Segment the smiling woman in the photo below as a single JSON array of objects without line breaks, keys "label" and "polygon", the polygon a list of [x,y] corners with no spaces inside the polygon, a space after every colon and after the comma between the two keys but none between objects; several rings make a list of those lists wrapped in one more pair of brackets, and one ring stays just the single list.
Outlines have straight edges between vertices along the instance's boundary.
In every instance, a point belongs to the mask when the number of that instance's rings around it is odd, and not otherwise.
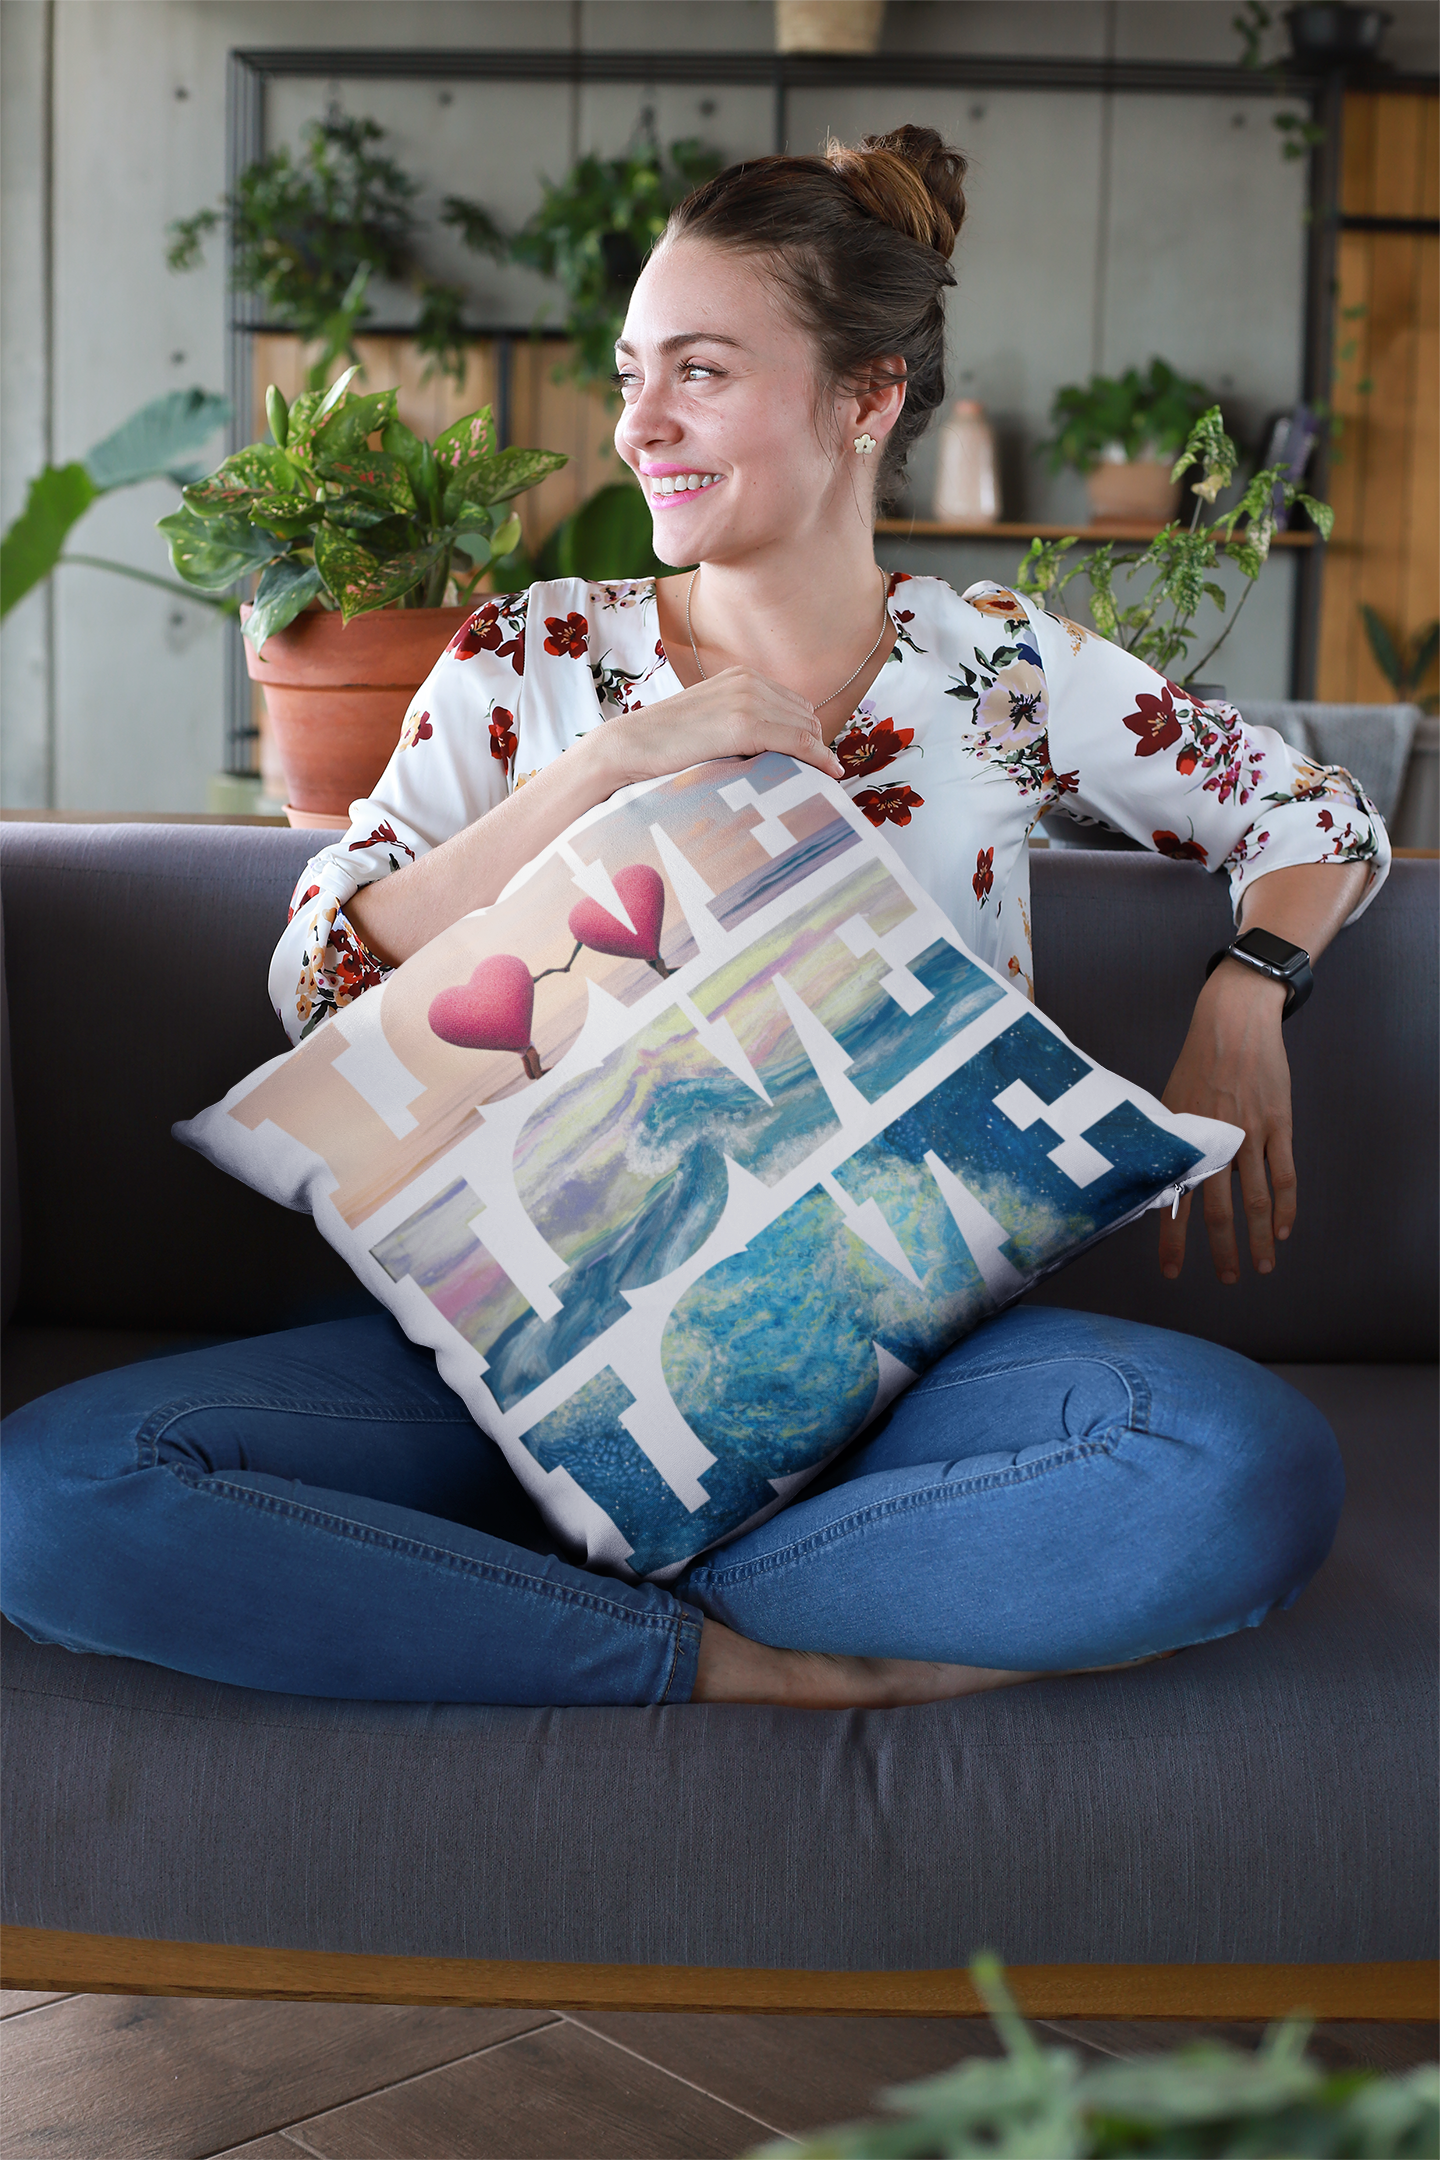
[{"label": "smiling woman", "polygon": [[[1047,810],[1106,822],[1180,864],[1224,871],[1250,941],[1204,981],[1164,1101],[1245,1129],[1238,1164],[1251,1260],[1267,1273],[1296,1216],[1287,1062],[1281,1036],[1290,955],[1315,956],[1372,895],[1389,861],[1383,825],[1347,773],[1311,764],[1227,706],[1204,704],[1107,642],[989,580],[960,596],[939,580],[883,576],[874,559],[874,518],[944,390],[944,300],[964,208],[964,159],[930,130],[908,127],[815,157],[770,157],[724,171],[678,207],[636,285],[618,348],[618,447],[650,504],[657,556],[688,575],[611,584],[561,578],[485,601],[420,688],[387,770],[343,837],[306,866],[271,971],[271,995],[292,1039],[321,1026],[467,913],[484,908],[575,820],[629,785],[716,759],[780,752],[838,780],[981,960],[1032,995],[1027,837]],[[230,1348],[98,1380],[22,1412],[38,1442],[58,1418],[66,1446],[11,1451],[16,1463],[62,1462],[72,1484],[24,1487],[10,1580],[45,1585],[24,1624],[84,1648],[64,1605],[85,1499],[142,1462],[155,1473],[127,1520],[129,1580],[164,1580],[174,1662],[189,1670],[219,1599],[268,1619],[256,1685],[327,1692],[310,1648],[336,1641],[375,1697],[510,1701],[540,1660],[548,1702],[760,1701],[823,1706],[920,1702],[1102,1662],[1128,1662],[1254,1625],[1295,1597],[1328,1551],[1341,1495],[1334,1436],[1302,1397],[1247,1361],[1187,1337],[1077,1314],[1016,1307],[981,1325],[767,1523],[692,1563],[672,1586],[598,1578],[555,1554],[515,1479],[432,1369],[383,1318]],[[173,1509],[200,1487],[234,1503],[250,1487],[276,1499],[244,1508],[246,1538],[201,1567]],[[1204,1211],[1216,1273],[1239,1280],[1229,1172],[1205,1185]],[[1189,1200],[1161,1230],[1160,1265],[1180,1272]],[[1054,1139],[1027,1089],[1016,1128]],[[122,1615],[93,1647],[126,1648]]]}]

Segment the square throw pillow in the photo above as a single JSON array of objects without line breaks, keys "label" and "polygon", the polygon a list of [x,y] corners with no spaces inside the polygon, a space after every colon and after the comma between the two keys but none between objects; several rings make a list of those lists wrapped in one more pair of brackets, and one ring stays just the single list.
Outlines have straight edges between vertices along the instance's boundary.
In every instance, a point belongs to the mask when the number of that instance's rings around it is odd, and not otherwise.
[{"label": "square throw pillow", "polygon": [[658,1579],[782,1505],[907,1384],[974,1327],[1099,1237],[1227,1163],[1243,1137],[1235,1127],[1180,1115],[1081,1055],[1043,1014],[966,950],[956,930],[836,783],[787,757],[709,764],[628,790],[581,818],[489,907],[463,918],[303,1042],[253,1073],[175,1134],[211,1160],[291,1208],[305,1210],[498,1444],[549,1523],[585,1565]]}]

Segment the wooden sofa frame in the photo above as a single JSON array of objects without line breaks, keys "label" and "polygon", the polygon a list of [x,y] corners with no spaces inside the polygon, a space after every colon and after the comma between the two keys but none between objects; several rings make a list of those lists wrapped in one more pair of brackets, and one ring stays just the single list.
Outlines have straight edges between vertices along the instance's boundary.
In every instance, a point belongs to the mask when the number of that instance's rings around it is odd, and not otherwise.
[{"label": "wooden sofa frame", "polygon": [[[967,1970],[852,1972],[493,1961],[305,1951],[126,1938],[9,1926],[0,1929],[0,1987],[35,1992],[133,1994],[446,2006],[838,2015],[979,2016],[985,2012]],[[1272,2019],[1300,2009],[1321,2020],[1416,2022],[1440,2016],[1440,1966],[1430,1960],[1339,1964],[1053,1965],[1009,1968],[1007,1977],[1022,2008],[1031,2016],[1055,2018],[1238,2020]]]}]

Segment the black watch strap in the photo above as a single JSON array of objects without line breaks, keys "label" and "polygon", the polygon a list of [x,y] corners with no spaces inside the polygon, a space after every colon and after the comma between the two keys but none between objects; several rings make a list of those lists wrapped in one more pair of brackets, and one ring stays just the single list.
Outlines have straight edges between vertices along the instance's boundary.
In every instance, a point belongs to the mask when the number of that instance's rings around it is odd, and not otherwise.
[{"label": "black watch strap", "polygon": [[1287,995],[1281,1021],[1287,1020],[1304,1005],[1313,990],[1314,980],[1309,954],[1302,948],[1262,931],[1242,932],[1226,947],[1213,954],[1204,971],[1207,980],[1224,959],[1231,958],[1285,986]]}]

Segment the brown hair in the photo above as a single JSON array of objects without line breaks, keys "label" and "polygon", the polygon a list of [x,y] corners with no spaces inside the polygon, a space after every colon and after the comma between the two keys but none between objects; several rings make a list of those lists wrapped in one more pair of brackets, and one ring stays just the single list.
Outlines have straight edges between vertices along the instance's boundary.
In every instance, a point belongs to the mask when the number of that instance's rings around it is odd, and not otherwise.
[{"label": "brown hair", "polygon": [[[906,382],[905,405],[885,444],[877,481],[877,503],[893,498],[903,481],[908,452],[945,396],[943,290],[956,282],[948,263],[965,213],[965,158],[931,129],[908,125],[850,147],[830,141],[823,156],[769,156],[731,166],[688,196],[671,214],[663,239],[694,236],[734,250],[773,257],[799,324],[812,337],[830,384],[858,388],[877,380]],[[902,368],[892,373],[875,367],[879,355],[901,354]]]}]

